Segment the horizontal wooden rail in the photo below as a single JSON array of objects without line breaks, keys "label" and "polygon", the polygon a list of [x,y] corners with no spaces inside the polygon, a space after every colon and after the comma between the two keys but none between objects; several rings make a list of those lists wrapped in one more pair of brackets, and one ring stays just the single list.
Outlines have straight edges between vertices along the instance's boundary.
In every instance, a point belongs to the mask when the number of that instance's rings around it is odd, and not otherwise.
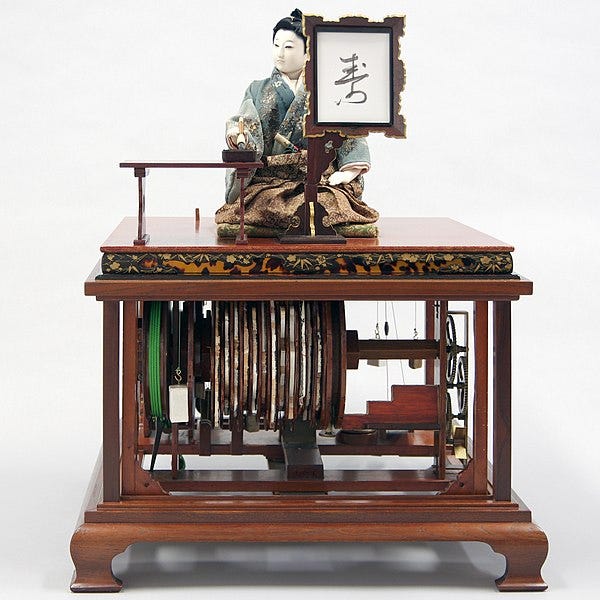
[{"label": "horizontal wooden rail", "polygon": [[240,220],[240,231],[235,243],[247,244],[247,238],[244,232],[244,221],[243,206],[245,181],[250,175],[252,170],[263,167],[263,162],[227,162],[221,161],[219,162],[124,162],[119,164],[120,168],[132,168],[138,181],[138,213],[137,236],[133,241],[133,246],[146,246],[149,242],[150,238],[146,230],[146,222],[145,199],[146,195],[145,188],[147,169],[164,168],[174,169],[185,168],[201,169],[224,168],[230,168],[236,170],[236,178],[240,179],[240,205],[241,209]]},{"label": "horizontal wooden rail", "polygon": [[198,169],[215,168],[251,169],[263,167],[263,163],[258,160],[253,162],[125,162],[118,164],[122,168],[146,169],[155,168],[194,168]]},{"label": "horizontal wooden rail", "polygon": [[442,491],[449,486],[450,480],[438,479],[432,469],[424,470],[325,470],[323,480],[308,479],[304,480],[287,480],[285,469],[271,470],[197,470],[180,472],[177,479],[173,479],[170,471],[155,471],[152,477],[160,482],[162,488],[166,491],[301,491],[309,492],[328,491],[371,491],[375,489],[381,491]]},{"label": "horizontal wooden rail", "polygon": [[399,359],[422,358],[430,359],[437,358],[439,353],[439,343],[434,340],[395,340],[373,339],[368,339],[364,340],[358,340],[358,354],[359,360],[379,359],[383,360],[392,359]]}]

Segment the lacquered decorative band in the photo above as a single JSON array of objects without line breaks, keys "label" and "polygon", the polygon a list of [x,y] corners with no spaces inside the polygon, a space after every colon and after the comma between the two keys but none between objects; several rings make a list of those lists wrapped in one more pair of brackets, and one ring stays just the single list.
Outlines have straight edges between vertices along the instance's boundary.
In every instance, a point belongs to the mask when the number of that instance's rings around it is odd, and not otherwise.
[{"label": "lacquered decorative band", "polygon": [[116,275],[184,275],[205,276],[240,275],[308,275],[373,276],[473,275],[506,275],[512,273],[513,265],[511,253],[505,252],[473,253],[450,252],[430,253],[347,253],[343,252],[317,253],[161,253],[105,253],[102,258],[102,273]]}]

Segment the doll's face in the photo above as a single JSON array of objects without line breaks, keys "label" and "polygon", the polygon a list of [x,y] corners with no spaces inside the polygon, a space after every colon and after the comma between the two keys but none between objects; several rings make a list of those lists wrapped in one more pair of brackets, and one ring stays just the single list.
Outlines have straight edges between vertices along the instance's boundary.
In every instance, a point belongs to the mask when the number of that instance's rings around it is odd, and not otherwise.
[{"label": "doll's face", "polygon": [[304,67],[306,57],[303,40],[295,33],[291,31],[281,29],[276,32],[273,42],[273,57],[275,66],[280,72],[289,75],[299,74]]}]

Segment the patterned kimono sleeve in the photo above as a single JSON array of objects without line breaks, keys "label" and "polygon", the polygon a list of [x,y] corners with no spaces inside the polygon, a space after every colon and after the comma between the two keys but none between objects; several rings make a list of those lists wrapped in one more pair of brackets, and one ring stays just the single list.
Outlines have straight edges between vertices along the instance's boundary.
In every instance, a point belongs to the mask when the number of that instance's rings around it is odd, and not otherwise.
[{"label": "patterned kimono sleeve", "polygon": [[[226,139],[230,131],[238,127],[240,116],[244,121],[244,127],[248,140],[248,148],[256,151],[258,160],[262,157],[264,149],[263,134],[260,119],[256,107],[252,91],[254,84],[251,84],[247,89],[239,110],[237,114],[228,119],[226,123]],[[227,203],[232,203],[236,201],[240,193],[240,180],[235,178],[235,169],[227,169],[226,176],[226,190],[225,197]],[[251,172],[251,176],[245,182],[249,183],[253,175]]]},{"label": "patterned kimono sleeve", "polygon": [[248,146],[252,149],[256,150],[259,156],[262,156],[264,148],[262,127],[256,106],[255,95],[253,91],[255,87],[255,82],[248,87],[246,91],[238,113],[226,121],[226,136],[232,129],[237,129],[240,117],[243,118],[245,131],[248,137]]},{"label": "patterned kimono sleeve", "polygon": [[361,137],[359,138],[348,138],[343,142],[341,146],[337,151],[337,157],[338,169],[342,169],[342,167],[348,167],[354,164],[365,168],[365,172],[369,168],[371,163],[368,145],[365,137]]}]

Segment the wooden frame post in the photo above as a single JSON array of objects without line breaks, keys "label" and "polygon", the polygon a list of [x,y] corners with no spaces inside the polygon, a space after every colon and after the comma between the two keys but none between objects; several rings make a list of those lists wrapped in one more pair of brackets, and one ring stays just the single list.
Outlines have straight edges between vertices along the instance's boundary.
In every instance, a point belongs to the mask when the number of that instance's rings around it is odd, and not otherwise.
[{"label": "wooden frame post", "polygon": [[120,337],[119,333],[120,327],[119,301],[104,301],[103,306],[103,444],[102,449],[103,471],[103,498],[105,502],[118,501],[120,497],[120,473],[119,469],[120,455],[119,430],[119,391]]},{"label": "wooden frame post", "polygon": [[487,493],[488,437],[488,348],[489,344],[488,335],[488,301],[477,301],[473,303],[474,315],[475,377],[473,411],[473,459],[474,463],[473,484],[473,492],[478,495]]},{"label": "wooden frame post", "polygon": [[446,376],[447,351],[446,328],[446,323],[448,311],[448,300],[440,300],[435,305],[434,313],[435,315],[435,336],[439,344],[439,358],[435,359],[435,365],[434,382],[438,387],[438,413],[439,429],[437,432],[437,467],[438,477],[442,479],[446,477],[446,433],[447,429],[446,404],[446,391],[447,387]]},{"label": "wooden frame post", "polygon": [[122,494],[135,493],[135,446],[137,431],[137,354],[137,302],[133,300],[123,301],[123,355],[122,368],[123,372],[122,389],[122,490]]},{"label": "wooden frame post", "polygon": [[134,170],[134,175],[138,180],[138,221],[137,238],[133,240],[134,246],[141,245],[145,245],[149,242],[149,237],[146,231],[145,200],[145,195],[146,169],[142,167],[136,167]]},{"label": "wooden frame post", "polygon": [[511,497],[511,306],[510,301],[494,301],[493,306],[493,334],[494,356],[493,362],[494,372],[493,400],[494,408],[493,441],[493,475],[494,497],[496,501],[510,501]]},{"label": "wooden frame post", "polygon": [[[435,303],[431,300],[427,300],[425,303],[425,339],[432,340],[435,338]],[[425,384],[430,385],[434,385],[434,371],[435,359],[425,359]]]}]

